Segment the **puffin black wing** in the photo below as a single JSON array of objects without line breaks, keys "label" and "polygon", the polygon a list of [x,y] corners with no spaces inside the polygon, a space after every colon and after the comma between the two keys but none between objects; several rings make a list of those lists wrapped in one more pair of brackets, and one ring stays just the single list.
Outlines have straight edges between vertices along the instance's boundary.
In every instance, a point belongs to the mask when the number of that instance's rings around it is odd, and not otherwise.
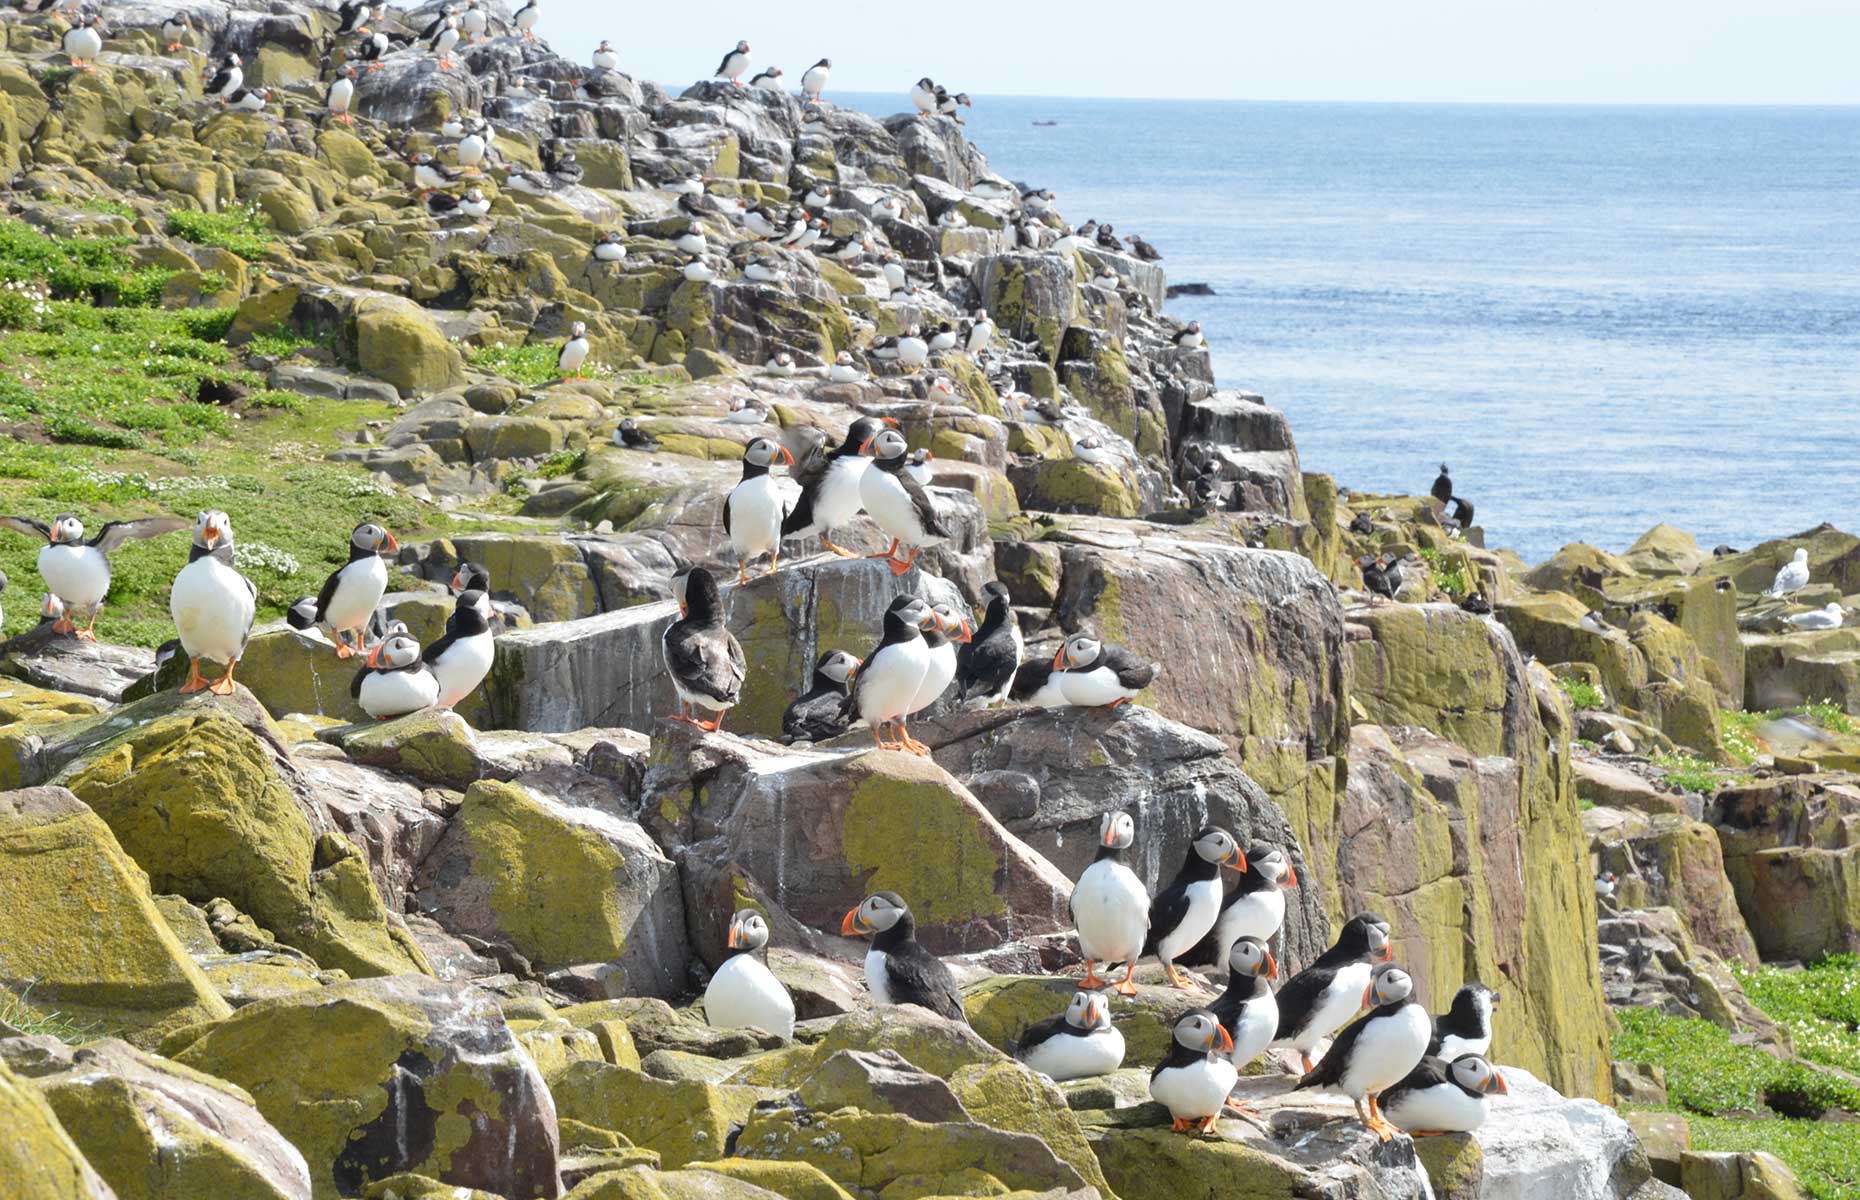
[{"label": "puffin black wing", "polygon": [[732,522],[731,503],[732,494],[726,494],[722,511],[722,524],[727,536],[731,533]]},{"label": "puffin black wing", "polygon": [[347,565],[342,566],[328,576],[318,593],[315,604],[316,621],[320,623],[332,602],[340,582],[340,575]]},{"label": "puffin black wing", "polygon": [[6,516],[0,518],[0,525],[25,535],[39,537],[50,543],[52,532],[50,524],[38,519],[29,517]]},{"label": "puffin black wing", "polygon": [[1190,906],[1187,880],[1179,878],[1156,895],[1150,907],[1150,925],[1142,954],[1152,954],[1161,938],[1176,927],[1187,913]]},{"label": "puffin black wing", "polygon": [[733,637],[729,639],[727,652],[720,655],[717,648],[700,634],[694,636],[665,638],[665,652],[669,668],[688,689],[719,700],[734,701],[738,695],[746,670],[743,653]]},{"label": "puffin black wing", "polygon": [[733,49],[724,55],[718,66],[713,74],[715,76],[722,76],[727,68],[731,59],[736,55],[737,51]]},{"label": "puffin black wing", "polygon": [[105,523],[88,543],[105,555],[111,554],[124,543],[132,539],[154,537],[188,528],[192,523],[182,518],[165,516],[161,517],[148,517],[125,521],[113,521]]},{"label": "puffin black wing", "polygon": [[1319,997],[1335,978],[1335,969],[1314,964],[1287,982],[1277,995],[1280,1018],[1275,1040],[1289,1039],[1296,1034],[1301,1023],[1309,1017]]},{"label": "puffin black wing", "polygon": [[437,37],[449,14],[443,5],[431,23],[422,30],[419,38],[423,41],[430,42]]},{"label": "puffin black wing", "polygon": [[1330,1087],[1339,1083],[1346,1069],[1350,1052],[1369,1022],[1377,1017],[1382,1010],[1378,1009],[1352,1023],[1338,1034],[1320,1062],[1295,1085],[1294,1090],[1316,1087]]},{"label": "puffin black wing", "polygon": [[1017,1057],[1022,1056],[1055,1036],[1061,1035],[1067,1029],[1064,1014],[1030,1025],[1013,1044],[1012,1051]]},{"label": "puffin black wing", "polygon": [[1142,659],[1121,646],[1107,647],[1103,654],[1104,664],[1113,670],[1122,687],[1139,689],[1147,687],[1157,674],[1156,664]]},{"label": "puffin black wing", "polygon": [[1053,670],[1051,661],[1035,657],[1020,663],[1015,673],[1010,689],[1009,700],[1025,702],[1039,692],[1050,680]]},{"label": "puffin black wing", "polygon": [[375,669],[371,667],[365,667],[354,675],[350,687],[351,698],[359,701],[360,694],[364,680],[371,674],[373,674]]},{"label": "puffin black wing", "polygon": [[946,964],[915,940],[908,940],[886,954],[886,974],[893,995],[899,1002],[919,1005],[952,1020],[966,1022],[959,991]]},{"label": "puffin black wing", "polygon": [[1394,1101],[1400,1092],[1417,1091],[1452,1082],[1448,1063],[1429,1052],[1409,1074],[1396,1084],[1382,1092],[1379,1099],[1381,1105],[1386,1106]]},{"label": "puffin black wing", "polygon": [[949,538],[953,533],[945,524],[926,488],[907,472],[899,471],[896,477],[910,498],[926,534],[938,538]]}]

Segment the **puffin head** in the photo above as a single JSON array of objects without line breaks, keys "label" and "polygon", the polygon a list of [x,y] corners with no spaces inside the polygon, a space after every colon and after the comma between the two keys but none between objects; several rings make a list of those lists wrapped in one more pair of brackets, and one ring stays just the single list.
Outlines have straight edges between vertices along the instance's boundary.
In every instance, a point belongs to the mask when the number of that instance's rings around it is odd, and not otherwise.
[{"label": "puffin head", "polygon": [[744,451],[744,460],[754,466],[767,468],[779,461],[783,465],[792,467],[795,462],[793,455],[783,446],[772,439],[759,437],[750,442]]},{"label": "puffin head", "polygon": [[900,459],[907,454],[909,448],[905,437],[894,428],[886,428],[869,438],[861,446],[859,452],[879,460],[887,461]]},{"label": "puffin head", "polygon": [[934,462],[934,454],[927,448],[920,448],[911,453],[909,460],[910,465],[918,467],[927,467],[929,463]]},{"label": "puffin head", "polygon": [[1197,835],[1193,845],[1195,853],[1204,861],[1239,871],[1245,871],[1247,864],[1244,854],[1231,834],[1220,827],[1206,826]]},{"label": "puffin head", "polygon": [[61,620],[65,615],[65,606],[61,598],[55,594],[49,592],[42,594],[41,615],[43,619],[52,620]]},{"label": "puffin head", "polygon": [[195,546],[208,550],[217,549],[221,544],[232,545],[232,530],[230,517],[220,510],[208,510],[199,513],[194,527],[193,542]]},{"label": "puffin head", "polygon": [[688,617],[695,608],[702,617],[715,614],[722,601],[717,583],[709,571],[700,566],[693,566],[673,577],[673,595],[679,607],[681,617]]},{"label": "puffin head", "polygon": [[1100,826],[1100,845],[1106,848],[1121,850],[1128,849],[1134,842],[1134,819],[1126,812],[1108,812],[1103,815]]},{"label": "puffin head", "polygon": [[1189,1012],[1177,1020],[1173,1029],[1174,1040],[1179,1045],[1192,1051],[1226,1054],[1232,1051],[1233,1041],[1214,1013],[1204,1009]]},{"label": "puffin head", "polygon": [[1064,1016],[1066,1023],[1073,1028],[1083,1030],[1109,1029],[1111,1022],[1109,1001],[1097,991],[1074,991]]},{"label": "puffin head", "polygon": [[946,602],[940,602],[931,607],[936,625],[950,640],[960,643],[968,643],[972,639],[973,631],[966,617],[952,605]]},{"label": "puffin head", "polygon": [[862,663],[861,659],[845,651],[835,650],[823,654],[817,664],[817,672],[835,683],[843,686],[851,680]]},{"label": "puffin head", "polygon": [[910,917],[909,909],[900,896],[893,892],[886,891],[870,895],[845,915],[840,929],[843,936],[863,936],[887,931]]},{"label": "puffin head", "polygon": [[1068,639],[1054,655],[1053,670],[1068,670],[1077,665],[1088,664],[1097,660],[1102,650],[1102,644],[1089,634],[1079,633]]},{"label": "puffin head", "polygon": [[1252,978],[1263,977],[1270,980],[1278,978],[1279,970],[1275,959],[1264,941],[1251,935],[1239,938],[1230,949],[1228,959],[1231,971],[1243,977]]},{"label": "puffin head", "polygon": [[474,589],[489,592],[489,570],[474,562],[467,561],[461,563],[449,581],[449,586],[455,595],[465,591]]},{"label": "puffin head", "polygon": [[458,595],[455,606],[456,611],[473,610],[488,624],[493,620],[494,610],[491,600],[486,592],[474,588],[463,591]]},{"label": "puffin head", "polygon": [[1508,1087],[1501,1073],[1479,1054],[1466,1054],[1454,1059],[1449,1068],[1452,1079],[1464,1090],[1475,1095],[1486,1094],[1508,1094]]},{"label": "puffin head", "polygon": [[752,50],[749,42],[745,40],[739,40],[737,47],[737,52],[747,54]]},{"label": "puffin head", "polygon": [[369,552],[379,553],[384,550],[398,551],[399,543],[387,529],[374,523],[365,522],[357,525],[352,532],[351,543],[354,548]]},{"label": "puffin head", "polygon": [[1413,991],[1413,978],[1400,967],[1392,963],[1384,962],[1376,967],[1364,994],[1363,1005],[1369,1007],[1399,1003],[1408,999]]},{"label": "puffin head", "polygon": [[[1390,962],[1393,955],[1391,927],[1386,920],[1375,914],[1360,914],[1348,923],[1359,931],[1367,952],[1372,959],[1384,963]],[[1346,926],[1346,935],[1351,931]]]},{"label": "puffin head", "polygon": [[398,633],[384,639],[371,650],[366,660],[367,667],[384,670],[396,670],[410,667],[419,661],[422,652],[420,644],[408,634]]},{"label": "puffin head", "polygon": [[577,321],[572,324],[570,331],[570,340],[582,339],[586,333],[586,327],[584,322]]},{"label": "puffin head", "polygon": [[1278,887],[1290,887],[1297,886],[1298,881],[1295,869],[1289,858],[1280,848],[1261,844],[1256,844],[1248,850],[1248,859],[1253,869]]},{"label": "puffin head", "polygon": [[726,947],[732,950],[753,952],[766,946],[770,936],[768,925],[762,913],[753,909],[741,909],[732,916],[726,937]]},{"label": "puffin head", "polygon": [[52,521],[48,538],[52,544],[71,544],[80,543],[84,540],[85,528],[81,520],[74,514],[61,514]]}]

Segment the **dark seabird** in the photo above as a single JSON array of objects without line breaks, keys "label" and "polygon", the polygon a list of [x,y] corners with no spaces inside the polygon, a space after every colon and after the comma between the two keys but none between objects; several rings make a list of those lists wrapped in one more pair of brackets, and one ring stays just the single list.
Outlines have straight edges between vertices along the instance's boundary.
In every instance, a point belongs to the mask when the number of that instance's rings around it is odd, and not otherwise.
[{"label": "dark seabird", "polygon": [[1466,1054],[1484,1055],[1489,1051],[1492,1038],[1492,1015],[1500,1000],[1498,993],[1480,984],[1473,983],[1462,986],[1456,994],[1448,1012],[1435,1019],[1427,1054],[1445,1059],[1450,1062]]},{"label": "dark seabird", "polygon": [[957,664],[958,699],[967,706],[985,707],[1006,699],[1023,656],[1024,644],[1018,620],[1011,607],[1011,598],[1006,586],[998,581],[991,581],[982,587],[986,603],[982,623],[971,640],[959,649]]},{"label": "dark seabird", "polygon": [[[720,593],[714,578],[703,567],[692,567],[674,578],[674,591],[682,617],[667,628],[662,640],[662,655],[678,696],[680,712],[671,719],[687,722],[707,731],[719,731],[724,713],[738,702],[746,672],[746,660],[740,644],[726,626]],[[699,706],[717,714],[709,723],[691,714]]]},{"label": "dark seabird", "polygon": [[871,936],[872,942],[865,959],[865,973],[873,1002],[882,1005],[915,1005],[966,1025],[961,996],[948,966],[916,941],[914,919],[903,899],[894,892],[884,891],[869,896],[845,915],[841,928],[842,936]]},{"label": "dark seabird", "polygon": [[1280,1021],[1275,1042],[1299,1050],[1306,1072],[1312,1069],[1311,1051],[1359,1012],[1376,963],[1385,963],[1393,956],[1388,922],[1373,914],[1360,914],[1345,924],[1335,944],[1285,984],[1278,994]]},{"label": "dark seabird", "polygon": [[1440,466],[1440,473],[1432,484],[1431,495],[1435,502],[1437,507],[1443,507],[1453,500],[1453,487],[1447,464],[1443,463]]},{"label": "dark seabird", "polygon": [[1401,967],[1387,963],[1376,967],[1361,1002],[1375,1005],[1371,1012],[1339,1033],[1321,1063],[1302,1078],[1293,1090],[1324,1088],[1349,1094],[1365,1124],[1385,1143],[1398,1131],[1378,1111],[1378,1094],[1403,1080],[1423,1058],[1432,1029],[1425,1009],[1413,996],[1413,980]]},{"label": "dark seabird", "polygon": [[1218,827],[1206,826],[1197,833],[1175,878],[1152,900],[1148,933],[1143,952],[1157,956],[1174,988],[1187,989],[1195,985],[1178,971],[1174,962],[1209,933],[1217,918],[1223,890],[1219,874],[1222,867],[1243,872],[1247,865],[1242,851],[1230,833]]},{"label": "dark seabird", "polygon": [[808,690],[792,702],[783,713],[782,726],[785,741],[818,742],[837,736],[849,729],[851,713],[847,711],[852,679],[860,666],[860,660],[848,652],[835,650],[824,653],[818,661]]}]

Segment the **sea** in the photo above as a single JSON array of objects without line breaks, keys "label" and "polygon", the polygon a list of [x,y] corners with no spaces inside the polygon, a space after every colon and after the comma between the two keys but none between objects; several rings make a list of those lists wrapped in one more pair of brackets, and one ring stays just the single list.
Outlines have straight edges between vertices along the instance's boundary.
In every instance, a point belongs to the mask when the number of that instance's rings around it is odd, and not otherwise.
[{"label": "sea", "polygon": [[[1006,178],[1053,189],[1068,221],[1101,220],[1154,243],[1173,284],[1206,283],[1214,295],[1171,300],[1168,312],[1203,323],[1221,387],[1257,392],[1289,415],[1304,466],[1357,491],[1425,493],[1444,461],[1492,544],[1538,562],[1573,540],[1619,552],[1662,520],[1694,533],[1703,546],[1745,546],[1829,521],[1860,533],[1860,108],[1561,107],[1140,101],[977,96],[965,115],[970,136]],[[902,95],[834,97],[880,116],[909,107]]]}]

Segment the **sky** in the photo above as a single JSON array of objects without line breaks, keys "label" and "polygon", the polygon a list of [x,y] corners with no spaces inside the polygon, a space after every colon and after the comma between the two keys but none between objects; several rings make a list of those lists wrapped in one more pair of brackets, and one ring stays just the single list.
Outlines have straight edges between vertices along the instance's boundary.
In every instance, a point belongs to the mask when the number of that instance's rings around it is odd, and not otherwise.
[{"label": "sky", "polygon": [[1376,102],[1711,104],[1860,104],[1860,1],[1848,0],[1331,0],[1271,5],[1258,0],[1064,1],[950,0],[911,5],[881,0],[811,0],[801,5],[693,0],[647,5],[601,0],[544,0],[540,32],[558,51],[585,62],[600,38],[611,39],[628,74],[677,87],[708,74],[739,37],[753,43],[754,70],[778,64],[792,86],[817,58],[832,57],[835,89],[904,93],[920,75],[974,94]]}]

